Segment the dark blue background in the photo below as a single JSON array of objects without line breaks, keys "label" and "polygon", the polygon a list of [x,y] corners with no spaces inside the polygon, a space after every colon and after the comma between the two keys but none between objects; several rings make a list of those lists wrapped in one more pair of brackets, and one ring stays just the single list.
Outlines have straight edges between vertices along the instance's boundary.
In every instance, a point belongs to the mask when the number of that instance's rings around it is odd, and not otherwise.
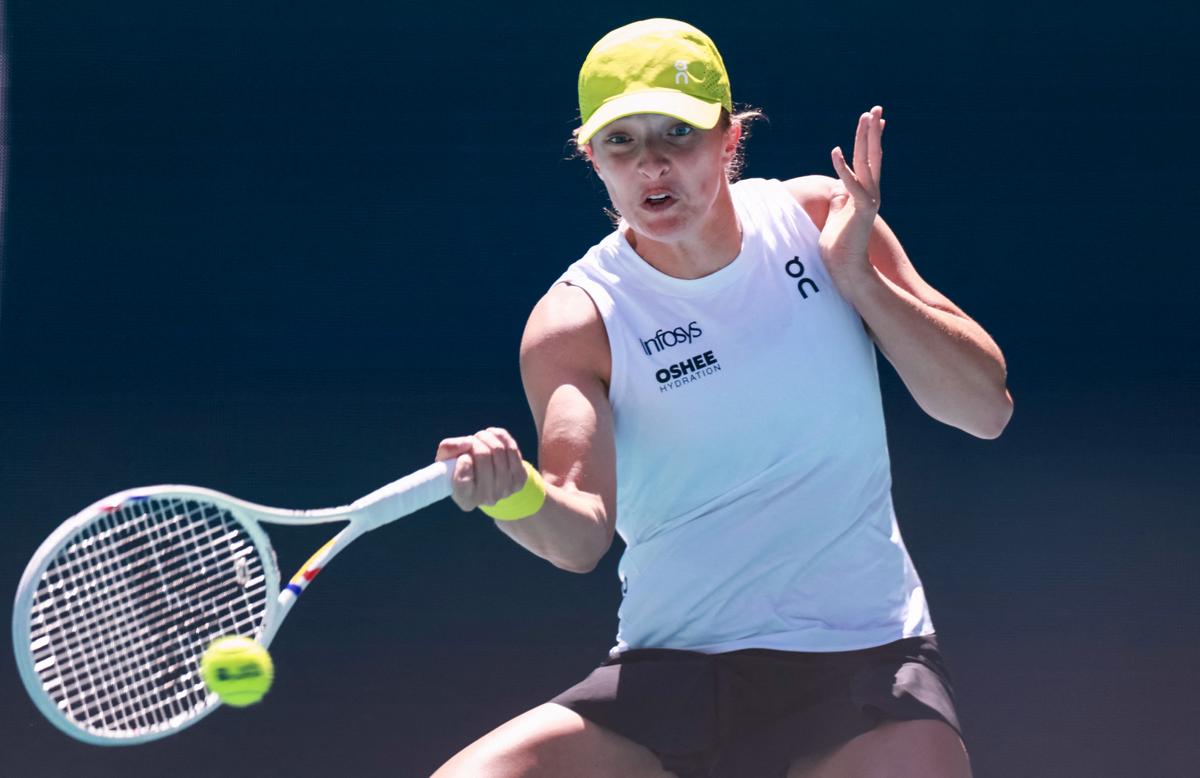
[{"label": "dark blue background", "polygon": [[[922,275],[982,323],[1006,352],[1017,412],[1001,440],[982,442],[923,416],[889,367],[882,368],[898,510],[956,679],[977,776],[1182,776],[1196,774],[1198,594],[1196,281],[1194,228],[1196,16],[1140,3],[1119,12],[996,5],[985,11],[873,2],[823,7],[521,4],[514,10],[442,4],[276,2],[180,4],[24,2],[9,7],[9,174],[0,307],[0,513],[5,542],[0,592],[13,592],[28,556],[59,521],[100,496],[132,484],[197,483],[267,504],[301,508],[343,503],[431,459],[437,440],[494,424],[511,428],[532,458],[535,446],[515,359],[525,314],[559,272],[608,230],[602,186],[568,155],[577,68],[590,45],[609,28],[648,15],[680,15],[708,32],[723,50],[737,99],[766,109],[749,145],[747,177],[830,173],[829,148],[850,147],[856,115],[877,102],[888,116],[883,210]],[[279,681],[262,706],[218,713],[180,736],[133,749],[99,749],[74,743],[42,720],[24,694],[11,659],[1,675],[0,771],[13,775],[253,775],[309,773],[422,776],[483,732],[572,684],[602,658],[615,633],[617,549],[588,577],[558,571],[512,544],[485,520],[442,503],[353,547],[306,595],[274,646]],[[328,535],[325,529],[274,531],[285,575]]]}]

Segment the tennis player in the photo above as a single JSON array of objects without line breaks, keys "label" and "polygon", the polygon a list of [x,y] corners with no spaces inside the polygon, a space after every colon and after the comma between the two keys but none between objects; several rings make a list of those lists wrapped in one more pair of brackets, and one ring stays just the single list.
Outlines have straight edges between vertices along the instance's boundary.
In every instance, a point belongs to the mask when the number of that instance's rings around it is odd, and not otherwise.
[{"label": "tennis player", "polygon": [[545,493],[520,519],[497,522],[516,542],[560,568],[581,574],[593,570],[619,531],[627,547],[618,566],[623,595],[616,643],[607,659],[578,685],[490,732],[452,758],[436,777],[765,776],[958,778],[971,775],[950,683],[921,583],[896,524],[875,353],[878,346],[928,415],[983,439],[1000,435],[1013,411],[1002,353],[981,326],[919,276],[890,228],[879,218],[882,108],[859,116],[851,162],[833,148],[834,177],[734,181],[745,116],[734,113],[725,66],[711,39],[687,24],[655,18],[619,28],[601,39],[587,57],[579,77],[581,123],[574,140],[606,187],[619,226],[564,272],[529,317],[521,348],[522,376],[539,435],[540,474],[525,475],[517,442],[499,427],[440,442],[437,458],[458,457],[453,498],[463,510],[507,502],[515,491]]}]

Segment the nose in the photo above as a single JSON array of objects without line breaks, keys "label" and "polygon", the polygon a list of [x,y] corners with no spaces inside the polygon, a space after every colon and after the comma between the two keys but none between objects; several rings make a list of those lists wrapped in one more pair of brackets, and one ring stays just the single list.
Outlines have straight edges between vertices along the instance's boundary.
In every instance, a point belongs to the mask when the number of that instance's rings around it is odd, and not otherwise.
[{"label": "nose", "polygon": [[657,143],[650,141],[643,145],[638,161],[638,169],[642,176],[652,180],[664,176],[670,169],[670,160]]}]

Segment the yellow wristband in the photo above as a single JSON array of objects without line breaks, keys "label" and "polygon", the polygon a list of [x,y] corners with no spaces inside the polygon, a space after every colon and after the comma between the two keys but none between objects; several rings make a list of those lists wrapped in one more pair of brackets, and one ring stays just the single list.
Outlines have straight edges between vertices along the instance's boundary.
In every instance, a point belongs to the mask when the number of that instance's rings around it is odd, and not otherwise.
[{"label": "yellow wristband", "polygon": [[536,513],[542,508],[546,497],[545,484],[538,470],[527,461],[523,462],[527,475],[527,480],[520,490],[490,506],[480,505],[480,510],[493,519],[508,521],[523,519]]}]

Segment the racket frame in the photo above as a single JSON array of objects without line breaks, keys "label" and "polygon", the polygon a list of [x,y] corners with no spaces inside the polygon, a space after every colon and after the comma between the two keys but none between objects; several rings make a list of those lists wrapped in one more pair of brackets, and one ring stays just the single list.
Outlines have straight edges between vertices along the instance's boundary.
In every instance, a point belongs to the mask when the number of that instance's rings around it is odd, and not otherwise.
[{"label": "racket frame", "polygon": [[[174,499],[202,501],[229,512],[249,535],[263,564],[265,607],[260,627],[248,636],[268,648],[298,597],[329,561],[365,532],[391,522],[450,495],[454,459],[436,462],[389,484],[345,506],[313,510],[291,510],[256,504],[212,489],[185,485],[159,485],[124,490],[97,501],[65,521],[40,545],[24,571],[15,597],[12,625],[14,652],[20,675],[28,693],[40,712],[59,729],[77,740],[102,746],[133,745],[167,736],[199,721],[221,705],[219,697],[210,691],[202,708],[142,733],[129,735],[85,729],[64,713],[45,689],[34,664],[30,641],[33,614],[31,604],[46,570],[77,534],[99,518],[135,499]],[[282,586],[278,561],[262,523],[297,526],[324,524],[342,521],[350,522],[306,560],[286,586]]]}]

